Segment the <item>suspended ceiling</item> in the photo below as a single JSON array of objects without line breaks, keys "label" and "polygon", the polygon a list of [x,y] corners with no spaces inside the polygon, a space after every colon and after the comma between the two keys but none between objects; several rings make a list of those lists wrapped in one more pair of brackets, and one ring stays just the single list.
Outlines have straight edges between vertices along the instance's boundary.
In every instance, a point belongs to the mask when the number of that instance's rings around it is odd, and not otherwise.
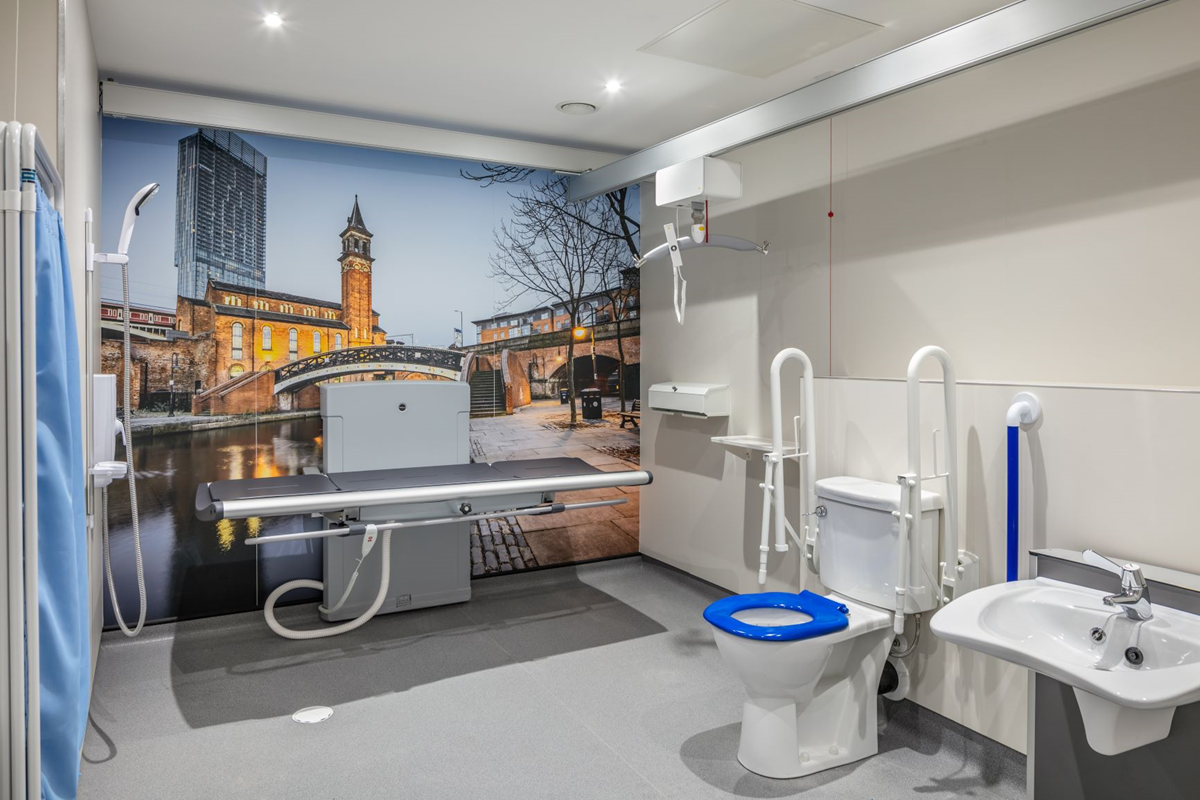
[{"label": "suspended ceiling", "polygon": [[[187,4],[157,0],[87,0],[101,77],[124,83],[616,152],[637,150],[797,88],[1004,5],[996,0],[816,0],[804,4],[796,0],[615,0],[583,3],[575,0],[466,0],[416,3],[375,0],[206,0]],[[593,102],[599,111],[585,116],[567,116],[555,108],[564,101]],[[285,24],[275,30],[262,24],[263,14],[277,10]],[[606,91],[606,82],[620,81],[620,92]]]}]

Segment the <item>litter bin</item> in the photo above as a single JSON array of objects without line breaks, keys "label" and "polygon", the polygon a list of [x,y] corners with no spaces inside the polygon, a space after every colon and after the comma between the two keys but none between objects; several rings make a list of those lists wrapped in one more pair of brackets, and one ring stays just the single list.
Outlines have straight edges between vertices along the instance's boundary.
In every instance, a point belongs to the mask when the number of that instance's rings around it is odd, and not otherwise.
[{"label": "litter bin", "polygon": [[560,404],[566,405],[569,401],[569,392],[566,388],[559,391]]},{"label": "litter bin", "polygon": [[581,392],[582,411],[584,420],[602,420],[601,395],[599,389],[586,389]]}]

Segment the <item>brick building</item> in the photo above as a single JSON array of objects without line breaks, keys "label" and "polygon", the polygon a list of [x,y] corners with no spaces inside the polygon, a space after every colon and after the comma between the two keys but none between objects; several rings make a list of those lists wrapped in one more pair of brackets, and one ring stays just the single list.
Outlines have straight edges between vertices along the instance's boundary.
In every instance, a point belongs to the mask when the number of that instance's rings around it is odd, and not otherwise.
[{"label": "brick building", "polygon": [[[174,330],[176,322],[176,310],[131,304],[130,311],[131,330],[150,335],[157,335],[165,338],[169,331]],[[102,329],[119,332],[123,331],[124,308],[122,303],[114,301],[101,301],[100,320]]]},{"label": "brick building", "polygon": [[[133,407],[147,407],[149,397],[159,398],[173,378],[178,393],[209,390],[247,374],[276,368],[285,362],[343,348],[385,344],[386,333],[379,323],[379,313],[372,308],[372,281],[371,232],[365,227],[357,196],[341,238],[342,245],[338,259],[341,275],[341,299],[332,301],[210,280],[202,299],[178,296],[173,330],[166,329],[161,336],[135,333],[132,350],[134,380],[131,385]],[[102,370],[121,376],[122,345],[117,330],[106,330],[102,351]]]},{"label": "brick building", "polygon": [[[500,313],[490,318],[471,321],[476,327],[476,342],[482,344],[563,330],[570,327],[571,319],[566,306],[561,303],[554,303],[523,311]],[[638,319],[640,308],[640,297],[639,284],[634,270],[631,277],[627,276],[623,287],[611,297],[608,293],[598,292],[581,299],[578,324],[587,327],[605,324],[613,321],[619,315],[623,321]],[[617,301],[614,309],[614,297]]]}]

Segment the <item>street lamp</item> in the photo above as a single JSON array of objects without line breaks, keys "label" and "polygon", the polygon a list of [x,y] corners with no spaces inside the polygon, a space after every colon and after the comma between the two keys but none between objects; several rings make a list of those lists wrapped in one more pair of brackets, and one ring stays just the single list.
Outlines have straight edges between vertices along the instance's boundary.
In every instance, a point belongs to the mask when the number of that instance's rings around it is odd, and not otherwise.
[{"label": "street lamp", "polygon": [[175,372],[178,366],[179,358],[178,353],[172,353],[171,369],[169,383],[169,406],[168,417],[175,416],[174,404],[173,400],[175,380]]},{"label": "street lamp", "polygon": [[465,342],[465,335],[464,318],[462,310],[453,310],[460,315],[460,324],[458,328],[461,339],[458,343],[461,347]]},{"label": "street lamp", "polygon": [[572,335],[577,341],[581,341],[590,335],[591,347],[591,356],[593,371],[593,387],[598,389],[598,379],[596,358],[594,326],[588,327],[578,326],[572,329]]}]

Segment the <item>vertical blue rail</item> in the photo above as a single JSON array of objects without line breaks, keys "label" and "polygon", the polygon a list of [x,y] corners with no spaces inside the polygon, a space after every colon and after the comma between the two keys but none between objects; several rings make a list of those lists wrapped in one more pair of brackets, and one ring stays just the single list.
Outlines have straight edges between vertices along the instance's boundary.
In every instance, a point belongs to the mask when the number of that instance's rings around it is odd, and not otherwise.
[{"label": "vertical blue rail", "polygon": [[1019,426],[1007,426],[1007,435],[1007,566],[1006,581],[1016,581],[1018,576],[1019,530],[1019,452],[1020,430]]}]

